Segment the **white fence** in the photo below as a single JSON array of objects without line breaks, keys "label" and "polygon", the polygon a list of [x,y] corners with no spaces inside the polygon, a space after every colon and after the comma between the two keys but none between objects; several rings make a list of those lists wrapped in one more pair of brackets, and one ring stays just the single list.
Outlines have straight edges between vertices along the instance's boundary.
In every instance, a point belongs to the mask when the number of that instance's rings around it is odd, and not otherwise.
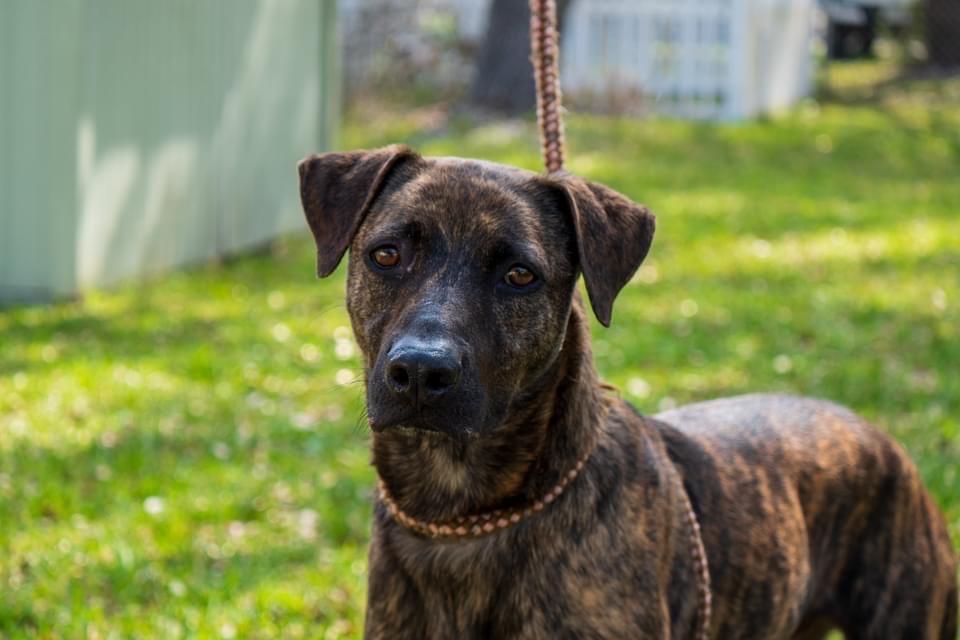
[{"label": "white fence", "polygon": [[812,46],[815,0],[574,0],[569,10],[561,40],[562,52],[561,70],[565,93],[581,100],[618,101],[622,106],[689,118],[736,120],[788,106],[809,92],[812,73]]}]

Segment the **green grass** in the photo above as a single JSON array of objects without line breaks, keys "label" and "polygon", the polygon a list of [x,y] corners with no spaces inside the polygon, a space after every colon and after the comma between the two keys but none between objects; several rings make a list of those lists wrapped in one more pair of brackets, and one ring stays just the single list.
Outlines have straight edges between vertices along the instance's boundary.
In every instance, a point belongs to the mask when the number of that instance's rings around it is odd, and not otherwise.
[{"label": "green grass", "polygon": [[[317,283],[308,237],[283,240],[270,252],[109,292],[93,292],[81,303],[0,311],[0,637],[354,638],[361,634],[371,485],[358,363],[342,301],[343,273]],[[855,90],[762,122],[725,126],[578,116],[569,118],[570,169],[618,188],[657,210],[658,231],[651,257],[617,302],[612,329],[594,328],[599,370],[643,411],[750,390],[782,390],[833,398],[863,413],[906,444],[960,541],[960,92],[960,82],[943,80],[895,85],[867,99]],[[537,144],[532,123],[471,127],[458,122],[441,134],[418,131],[413,117],[391,117],[349,125],[344,146],[371,146],[404,139],[428,153],[473,156],[538,168]]]}]

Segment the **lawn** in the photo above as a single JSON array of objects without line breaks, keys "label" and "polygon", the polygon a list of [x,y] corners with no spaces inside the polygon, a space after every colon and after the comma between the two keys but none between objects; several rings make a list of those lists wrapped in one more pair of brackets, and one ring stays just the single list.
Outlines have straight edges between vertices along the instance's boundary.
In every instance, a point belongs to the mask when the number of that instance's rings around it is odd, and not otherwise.
[{"label": "lawn", "polygon": [[[344,273],[316,282],[310,240],[304,234],[278,242],[270,251],[107,292],[91,292],[83,302],[0,311],[0,637],[87,638],[355,638],[361,635],[371,488],[358,359],[342,300]],[[778,390],[828,397],[855,408],[904,442],[960,539],[960,80],[891,83],[874,96],[861,85],[770,120],[725,126],[580,115],[568,119],[571,170],[606,183],[655,208],[659,228],[649,260],[617,301],[612,328],[594,327],[599,371],[645,413],[693,400],[754,390]],[[371,146],[405,139],[427,153],[475,156],[538,169],[538,147],[532,122],[473,126],[459,118],[438,132],[420,128],[425,119],[414,113],[349,121],[343,146]],[[841,67],[852,78],[862,77],[857,67]]]}]

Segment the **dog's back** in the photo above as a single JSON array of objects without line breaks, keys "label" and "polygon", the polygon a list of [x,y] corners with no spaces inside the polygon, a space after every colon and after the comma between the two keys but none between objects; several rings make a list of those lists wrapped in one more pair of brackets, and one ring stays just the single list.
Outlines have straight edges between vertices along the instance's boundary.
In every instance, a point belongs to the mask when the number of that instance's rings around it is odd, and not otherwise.
[{"label": "dog's back", "polygon": [[[725,619],[723,606],[749,609],[727,612],[731,620],[749,614],[762,620],[776,610],[785,617],[784,628],[822,618],[862,634],[848,637],[913,637],[954,639],[957,626],[957,566],[947,529],[908,456],[898,444],[848,409],[825,401],[784,395],[755,394],[689,405],[657,415],[669,449],[699,510],[715,587],[719,594],[718,621]],[[765,583],[752,582],[756,563],[765,563],[763,573],[774,577]],[[780,597],[796,600],[778,609],[766,606]],[[788,557],[780,570],[769,571],[772,562]],[[711,513],[723,513],[723,526],[712,519]]]}]

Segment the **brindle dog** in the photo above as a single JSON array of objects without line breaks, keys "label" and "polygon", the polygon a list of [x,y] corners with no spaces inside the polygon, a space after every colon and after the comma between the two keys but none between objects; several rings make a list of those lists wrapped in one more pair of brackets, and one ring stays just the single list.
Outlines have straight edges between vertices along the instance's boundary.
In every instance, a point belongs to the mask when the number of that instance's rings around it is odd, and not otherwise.
[{"label": "brindle dog", "polygon": [[916,638],[953,640],[957,625],[957,566],[947,528],[906,453],[895,442],[846,409],[824,401],[777,395],[751,395],[696,404],[650,417],[640,415],[600,383],[592,360],[587,321],[575,287],[582,273],[593,310],[604,326],[610,323],[613,299],[635,272],[651,245],[655,218],[645,209],[603,186],[568,175],[546,177],[509,167],[471,160],[421,157],[403,146],[367,152],[333,153],[308,158],[299,165],[303,207],[317,244],[319,275],[330,275],[350,246],[347,303],[357,342],[363,353],[374,466],[400,511],[421,521],[444,522],[489,509],[520,509],[541,499],[586,456],[582,471],[551,504],[516,524],[473,538],[435,538],[402,525],[378,498],[369,561],[367,638],[691,638],[698,620],[697,577],[687,516],[690,504],[699,520],[711,577],[713,609],[710,637],[719,639],[820,638],[833,626],[858,639]]}]

